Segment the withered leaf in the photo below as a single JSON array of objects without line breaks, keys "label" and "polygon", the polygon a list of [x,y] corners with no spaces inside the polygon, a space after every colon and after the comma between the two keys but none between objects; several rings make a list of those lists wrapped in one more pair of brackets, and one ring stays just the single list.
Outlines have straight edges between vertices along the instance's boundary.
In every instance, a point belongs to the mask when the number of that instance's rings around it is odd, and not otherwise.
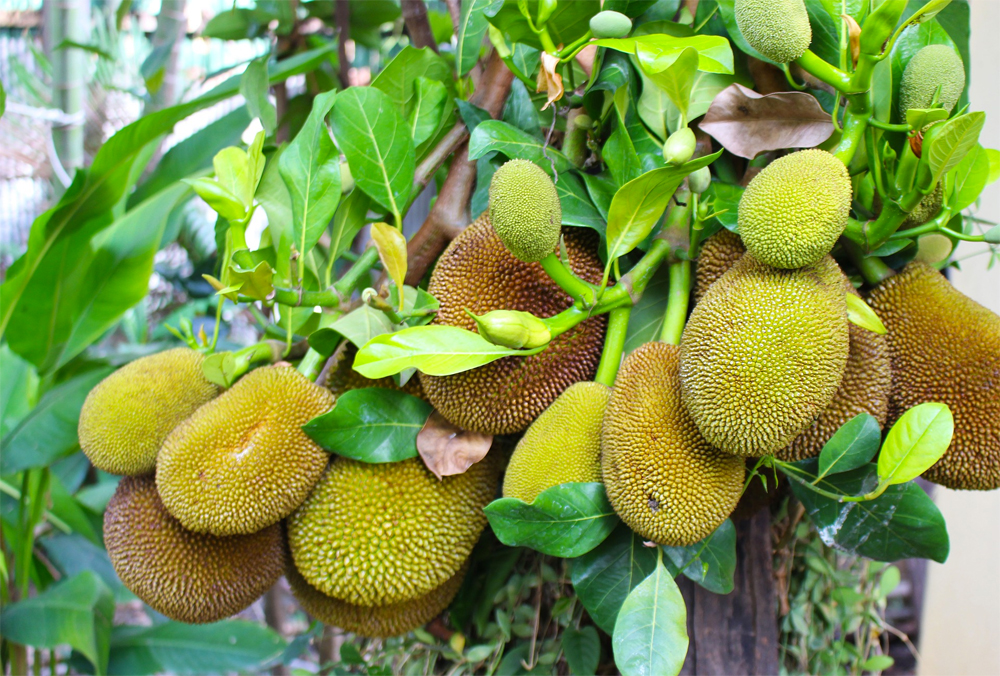
[{"label": "withered leaf", "polygon": [[464,430],[450,423],[438,411],[433,411],[417,436],[416,443],[418,452],[428,469],[440,479],[446,476],[462,474],[474,464],[484,458],[492,445],[493,436]]},{"label": "withered leaf", "polygon": [[735,82],[716,96],[699,126],[733,154],[750,159],[762,152],[787,148],[811,148],[823,143],[831,136],[834,130],[830,114],[824,111],[814,96],[804,92],[784,92],[762,95]]},{"label": "withered leaf", "polygon": [[542,110],[546,109],[554,102],[562,98],[564,94],[564,88],[561,74],[558,72],[559,58],[554,55],[543,52],[541,54],[541,63],[538,75],[536,92],[546,92],[547,100]]},{"label": "withered leaf", "polygon": [[849,41],[853,65],[857,65],[860,53],[860,43],[861,27],[851,15],[843,14],[839,16],[844,22],[848,31]]}]

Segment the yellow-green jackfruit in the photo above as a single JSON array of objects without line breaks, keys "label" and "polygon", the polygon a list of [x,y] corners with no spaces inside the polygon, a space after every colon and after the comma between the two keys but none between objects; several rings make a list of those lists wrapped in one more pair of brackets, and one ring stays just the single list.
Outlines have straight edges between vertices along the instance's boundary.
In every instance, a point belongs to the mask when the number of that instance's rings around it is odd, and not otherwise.
[{"label": "yellow-green jackfruit", "polygon": [[840,385],[848,354],[849,336],[843,274],[830,256],[804,269],[784,270],[768,267],[747,253],[711,287],[695,308],[682,334],[680,369],[682,389],[687,408],[707,442],[725,452],[754,458],[773,453],[788,445],[831,402]]},{"label": "yellow-green jackfruit", "polygon": [[925,402],[939,402],[948,405],[954,417],[954,435],[946,454],[923,475],[926,479],[954,489],[992,490],[1000,487],[1000,317],[959,292],[938,271],[923,263],[914,262],[873,290],[868,301],[886,326],[892,373],[892,386],[887,424],[891,425],[909,408]]},{"label": "yellow-green jackfruit", "polygon": [[470,554],[487,521],[483,509],[495,495],[499,471],[499,454],[492,453],[462,474],[438,480],[418,458],[383,464],[367,464],[340,457],[334,460],[306,501],[288,519],[288,537],[295,565],[308,583],[325,594],[356,605],[379,606],[407,601],[427,594],[457,573]]},{"label": "yellow-green jackfruit", "polygon": [[132,475],[147,473],[154,469],[158,452],[168,434],[199,407],[216,396],[220,389],[204,377],[201,366],[204,358],[202,354],[187,348],[177,348],[140,358],[119,369],[99,383],[87,396],[80,414],[78,430],[80,447],[96,468],[113,474]]},{"label": "yellow-green jackfruit", "polygon": [[939,87],[938,103],[949,112],[955,107],[965,87],[965,70],[961,57],[952,47],[945,45],[929,45],[919,50],[909,61],[901,78],[899,92],[899,109],[901,118],[905,117],[905,112],[910,109],[929,109]]},{"label": "yellow-green jackfruit", "polygon": [[[593,378],[602,352],[607,316],[601,315],[587,320],[553,339],[544,351],[529,357],[507,357],[475,369],[449,376],[430,376],[420,373],[420,380],[429,401],[447,420],[464,429],[487,434],[509,434],[523,430],[571,384]],[[525,311],[542,318],[550,317],[570,307],[573,301],[545,272],[539,263],[526,263],[515,258],[502,244],[485,215],[464,230],[439,258],[427,290],[441,302],[433,323],[462,327],[475,332],[477,325],[466,309],[479,316],[498,309]],[[603,267],[597,255],[597,239],[593,231],[567,227],[564,238],[569,258],[568,265],[577,276],[592,283],[600,283]]]},{"label": "yellow-green jackfruit", "polygon": [[530,503],[543,491],[555,485],[573,482],[596,482],[601,480],[600,457],[600,433],[603,416],[610,394],[608,386],[594,382],[580,382],[569,387],[532,423],[518,444],[508,464],[503,485],[503,496],[515,498]]},{"label": "yellow-green jackfruit", "polygon": [[226,618],[248,607],[279,579],[285,566],[285,552],[280,523],[256,533],[222,538],[189,531],[167,512],[159,498],[153,476],[135,476],[122,479],[108,504],[104,519],[104,541],[114,569],[126,587],[157,611],[177,621],[189,623],[208,623]]},{"label": "yellow-green jackfruit", "polygon": [[671,546],[683,546],[697,542],[713,532],[732,512],[741,494],[744,476],[744,460],[721,453],[705,441],[681,401],[677,347],[663,343],[648,343],[631,352],[621,367],[606,410],[601,438],[603,476],[609,501],[624,522],[644,538]]},{"label": "yellow-green jackfruit", "polygon": [[157,487],[167,509],[188,529],[222,536],[255,532],[280,521],[300,505],[318,480],[330,456],[306,435],[301,427],[315,417],[328,411],[334,403],[333,395],[288,366],[268,366],[251,371],[225,393],[199,409],[168,436],[158,457],[156,477]]},{"label": "yellow-green jackfruit", "polygon": [[779,64],[788,63],[801,57],[810,46],[812,39],[811,27],[805,3],[801,0],[735,0],[735,16],[739,30],[750,46],[769,59]]},{"label": "yellow-green jackfruit", "polygon": [[739,235],[724,229],[715,234],[705,241],[701,248],[696,262],[695,283],[693,292],[695,303],[700,301],[713,283],[729,270],[746,251]]},{"label": "yellow-green jackfruit", "polygon": [[748,185],[739,203],[738,220],[740,235],[747,250],[762,262],[775,267],[789,269],[802,267],[817,262],[829,252],[847,225],[852,197],[852,186],[846,166],[828,151],[811,149],[793,153],[768,164]]},{"label": "yellow-green jackfruit", "polygon": [[517,259],[529,263],[537,262],[554,252],[559,240],[562,222],[561,205],[554,184],[544,170],[528,160],[516,159],[507,162],[494,172],[489,189],[489,215],[496,233],[505,246]]}]

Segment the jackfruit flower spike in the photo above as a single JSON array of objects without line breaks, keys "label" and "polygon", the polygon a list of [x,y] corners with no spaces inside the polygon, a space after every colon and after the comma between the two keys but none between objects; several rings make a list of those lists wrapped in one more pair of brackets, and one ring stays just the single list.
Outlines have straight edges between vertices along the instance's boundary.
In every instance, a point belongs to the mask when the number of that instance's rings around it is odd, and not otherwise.
[{"label": "jackfruit flower spike", "polygon": [[507,310],[497,310],[478,316],[467,309],[465,311],[475,320],[480,334],[489,341],[497,345],[514,349],[534,349],[548,344],[551,339],[551,331],[544,321],[527,312]]}]

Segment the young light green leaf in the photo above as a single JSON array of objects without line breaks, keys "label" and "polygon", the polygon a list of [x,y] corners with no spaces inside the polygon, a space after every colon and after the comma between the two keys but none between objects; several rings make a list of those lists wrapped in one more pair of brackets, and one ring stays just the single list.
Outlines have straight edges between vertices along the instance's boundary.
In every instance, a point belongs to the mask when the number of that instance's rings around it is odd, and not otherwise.
[{"label": "young light green leaf", "polygon": [[436,130],[440,122],[446,106],[448,93],[444,84],[424,77],[418,77],[415,86],[415,95],[412,109],[409,114],[408,122],[413,143],[418,146],[429,138]]},{"label": "young light green leaf", "polygon": [[[382,222],[371,224],[371,235],[383,266],[398,289],[402,289],[407,271],[407,245],[405,237],[400,230]],[[402,301],[399,308],[402,309]]]},{"label": "young light green leaf", "polygon": [[233,353],[229,351],[223,351],[214,353],[206,357],[202,363],[202,372],[206,379],[213,383],[222,387],[231,387],[237,379],[236,373],[237,369],[236,359]]},{"label": "young light green leaf", "polygon": [[612,638],[615,663],[622,676],[675,676],[680,673],[686,656],[689,642],[687,631],[685,602],[674,580],[662,563],[658,562],[653,572],[628,595],[618,615]]},{"label": "young light green leaf", "polygon": [[268,98],[269,81],[268,72],[268,62],[269,56],[265,55],[254,60],[248,65],[241,78],[239,90],[246,100],[246,104],[251,116],[259,119],[266,133],[272,135],[277,126],[277,116],[275,107]]},{"label": "young light green leaf", "polygon": [[699,62],[698,52],[694,48],[688,47],[683,50],[672,64],[662,70],[654,71],[645,63],[641,63],[646,76],[662,90],[666,93],[670,100],[680,111],[682,115],[682,124],[686,124],[688,118],[692,89]]},{"label": "young light green leaf", "polygon": [[917,130],[921,130],[928,125],[948,118],[948,112],[940,107],[935,109],[908,109],[906,112],[906,123],[912,129]]},{"label": "young light green leaf", "polygon": [[878,316],[874,311],[861,297],[851,293],[846,293],[846,299],[848,314],[848,319],[851,323],[880,335],[885,335],[888,331]]},{"label": "young light green leaf", "polygon": [[568,171],[574,167],[567,158],[557,149],[543,145],[541,141],[530,134],[500,120],[488,120],[478,124],[470,136],[468,154],[470,160],[475,160],[492,151],[500,152],[511,159],[524,159],[532,161],[550,174]]},{"label": "young light green leaf", "polygon": [[699,55],[698,69],[709,72],[733,74],[733,56],[729,41],[725,38],[712,35],[697,35],[689,37],[678,37],[662,34],[655,34],[625,38],[611,38],[598,40],[593,44],[629,54],[635,54],[643,65],[655,72],[663,71],[674,63],[685,49],[691,48],[696,50]]},{"label": "young light green leaf", "polygon": [[985,112],[975,112],[962,115],[940,125],[940,129],[931,128],[934,133],[933,140],[927,149],[926,139],[921,163],[926,163],[932,175],[931,184],[935,183],[959,164],[963,157],[974,147],[985,124]]},{"label": "young light green leaf", "polygon": [[928,469],[944,455],[950,445],[954,429],[954,418],[948,406],[941,403],[927,402],[914,407],[906,411],[888,432],[878,460],[878,475],[880,483],[899,484],[912,480]]},{"label": "young light green leaf", "polygon": [[320,332],[333,331],[348,339],[351,343],[360,348],[377,336],[392,332],[394,328],[393,324],[384,313],[366,304],[361,305],[338,319],[326,329],[320,329]]},{"label": "young light green leaf", "polygon": [[819,476],[824,477],[828,475],[846,472],[868,464],[878,451],[881,438],[881,429],[877,420],[868,413],[861,413],[841,426],[824,446],[819,457]]},{"label": "young light green leaf", "polygon": [[223,187],[215,180],[203,177],[194,179],[182,179],[182,182],[190,186],[198,196],[202,198],[214,211],[224,218],[231,221],[244,219],[246,212],[246,208],[237,197]]},{"label": "young light green leaf", "polygon": [[239,292],[255,300],[265,300],[274,292],[273,279],[273,271],[268,261],[261,261],[252,269],[245,269],[233,263],[230,267],[229,279],[233,286],[239,285]]},{"label": "young light green leaf", "polygon": [[879,673],[891,667],[895,663],[893,657],[886,655],[871,655],[861,666],[861,670],[865,672]]},{"label": "young light green leaf", "polygon": [[988,151],[978,144],[959,162],[953,173],[954,185],[954,201],[950,206],[953,212],[957,213],[974,204],[989,181],[990,163]]},{"label": "young light green leaf", "polygon": [[[218,152],[213,159],[213,166],[218,184],[224,189],[237,198],[244,208],[244,212],[248,211],[253,203],[255,192],[263,173],[265,163],[262,154],[264,132],[259,132],[247,151],[235,146],[225,148]],[[242,220],[243,216],[238,219],[231,218],[228,220]]]},{"label": "young light green leaf", "polygon": [[989,172],[987,181],[987,185],[991,184],[1000,179],[1000,151],[993,149],[984,149],[989,160]]},{"label": "young light green leaf", "polygon": [[348,250],[357,234],[365,224],[365,218],[371,203],[370,198],[360,190],[355,190],[350,193],[340,204],[334,216],[329,252],[329,256],[335,260]]}]

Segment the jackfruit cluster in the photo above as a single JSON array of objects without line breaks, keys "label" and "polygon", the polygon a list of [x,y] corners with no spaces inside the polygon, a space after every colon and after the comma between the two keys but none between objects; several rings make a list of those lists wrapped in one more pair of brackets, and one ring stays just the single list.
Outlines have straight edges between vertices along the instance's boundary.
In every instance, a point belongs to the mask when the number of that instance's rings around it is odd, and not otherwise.
[{"label": "jackfruit cluster", "polygon": [[[447,420],[464,429],[487,434],[507,434],[522,431],[571,384],[593,378],[599,361],[605,335],[606,315],[591,318],[552,339],[544,351],[529,357],[507,357],[469,371],[447,376],[431,376],[421,373],[420,380],[428,400]],[[427,289],[441,304],[433,323],[456,326],[475,331],[476,323],[466,310],[480,316],[498,309],[528,312],[539,318],[550,317],[570,307],[573,301],[545,272],[539,263],[524,263],[509,252],[494,231],[488,216],[484,215],[465,229],[439,258]],[[599,283],[604,269],[597,253],[597,233],[579,228],[566,228],[563,232],[569,267],[579,277],[591,283]]]},{"label": "jackfruit cluster", "polygon": [[952,47],[945,45],[929,45],[921,49],[911,58],[903,72],[899,89],[899,116],[904,119],[907,109],[930,109],[936,93],[938,103],[950,113],[960,98],[965,86],[965,70],[961,57]]},{"label": "jackfruit cluster", "polygon": [[539,261],[554,252],[559,240],[562,222],[561,204],[554,184],[544,170],[528,160],[514,159],[503,164],[493,175],[489,189],[489,216],[497,235],[509,251],[519,260],[530,263]]},{"label": "jackfruit cluster", "polygon": [[748,44],[761,54],[779,64],[789,63],[801,57],[810,46],[812,39],[812,33],[807,10],[803,0],[736,0],[734,9],[738,28]]}]

